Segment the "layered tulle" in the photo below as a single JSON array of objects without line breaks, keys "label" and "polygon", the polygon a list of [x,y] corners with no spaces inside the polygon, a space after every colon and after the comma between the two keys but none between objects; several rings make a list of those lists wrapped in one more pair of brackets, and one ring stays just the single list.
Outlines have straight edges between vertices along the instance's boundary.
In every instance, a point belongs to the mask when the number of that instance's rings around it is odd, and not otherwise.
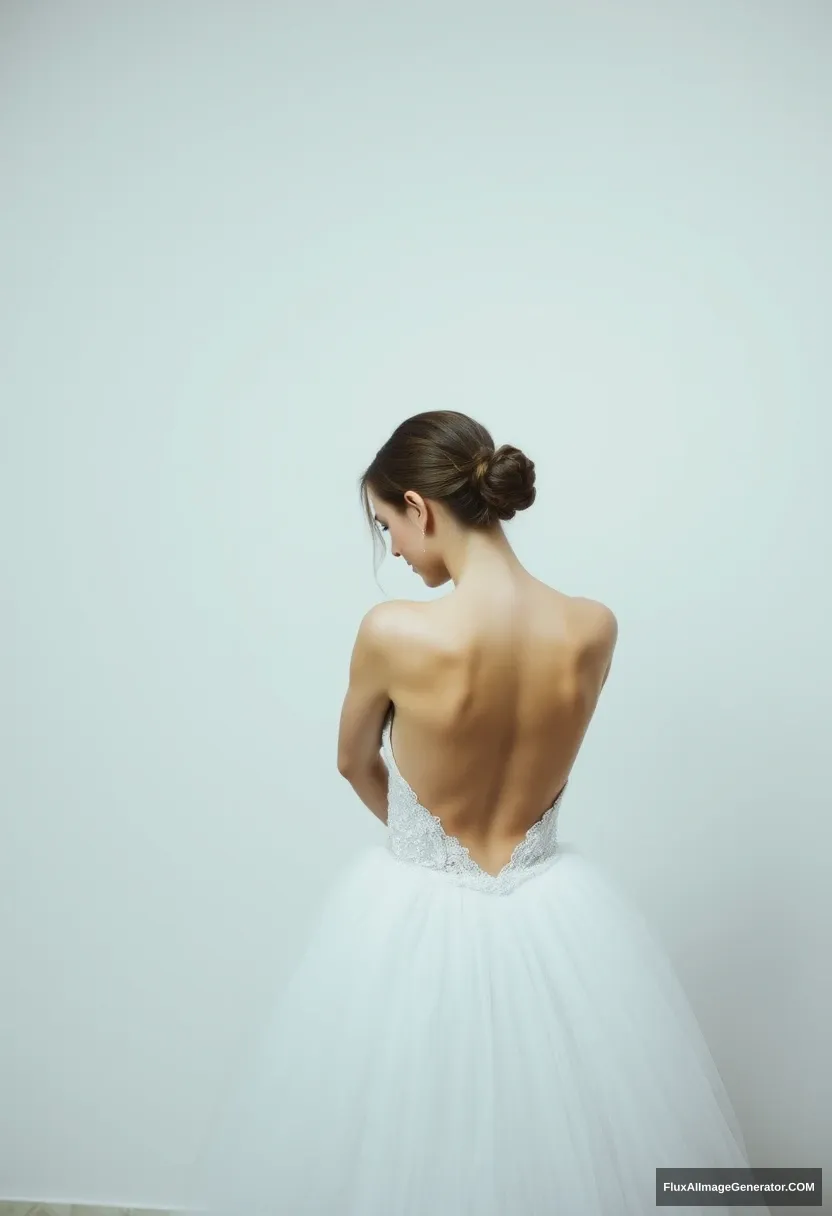
[{"label": "layered tulle", "polygon": [[642,919],[581,854],[562,846],[554,865],[504,898],[455,885],[439,872],[400,862],[383,847],[371,849],[343,874],[324,902],[305,953],[248,1058],[196,1164],[195,1207],[218,1216],[570,1216],[625,1216],[655,1211],[656,1166],[747,1166],[741,1131],[706,1043],[668,960]]}]

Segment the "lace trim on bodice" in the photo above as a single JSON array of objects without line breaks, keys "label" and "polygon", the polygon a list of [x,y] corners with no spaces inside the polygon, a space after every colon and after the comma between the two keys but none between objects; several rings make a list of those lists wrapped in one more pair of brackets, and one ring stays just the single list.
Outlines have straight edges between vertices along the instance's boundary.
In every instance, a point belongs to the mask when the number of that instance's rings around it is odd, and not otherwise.
[{"label": "lace trim on bodice", "polygon": [[440,819],[419,802],[417,796],[398,770],[391,744],[393,709],[391,705],[382,732],[382,753],[389,773],[388,810],[388,849],[401,860],[446,873],[456,883],[496,894],[507,894],[526,880],[551,865],[557,855],[557,820],[559,807],[566,789],[566,784],[553,803],[514,848],[510,859],[496,875],[489,874],[471,858],[467,846],[444,831]]}]

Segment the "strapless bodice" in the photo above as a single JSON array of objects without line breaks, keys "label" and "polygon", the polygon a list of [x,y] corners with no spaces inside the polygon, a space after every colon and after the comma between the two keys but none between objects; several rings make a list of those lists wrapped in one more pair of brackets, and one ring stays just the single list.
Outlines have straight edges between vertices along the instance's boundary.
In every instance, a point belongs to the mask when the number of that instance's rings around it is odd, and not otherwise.
[{"label": "strapless bodice", "polygon": [[566,786],[561,791],[555,801],[515,847],[510,859],[497,875],[490,875],[470,857],[468,849],[457,838],[446,834],[439,818],[420,803],[417,796],[398,770],[391,743],[391,733],[394,709],[391,705],[383,727],[381,751],[389,774],[387,847],[400,860],[442,872],[457,884],[496,894],[508,894],[524,881],[549,867],[557,857],[557,821],[559,808]]}]

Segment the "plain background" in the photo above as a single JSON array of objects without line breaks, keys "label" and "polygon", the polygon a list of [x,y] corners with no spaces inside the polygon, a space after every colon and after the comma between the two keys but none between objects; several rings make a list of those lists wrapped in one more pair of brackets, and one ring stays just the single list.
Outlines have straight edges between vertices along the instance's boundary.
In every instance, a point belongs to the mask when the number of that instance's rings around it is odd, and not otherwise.
[{"label": "plain background", "polygon": [[269,1007],[331,878],[384,830],[336,771],[337,727],[357,623],[378,598],[434,595],[389,556],[376,581],[356,480],[396,424],[421,409],[461,408],[537,461],[538,502],[506,529],[524,563],[565,592],[604,599],[620,619],[617,659],[562,808],[563,835],[609,871],[661,932],[706,1033],[759,1165],[827,1165],[830,1136],[829,493],[830,156],[832,8],[803,0],[478,5],[218,2],[7,3],[0,8],[2,689],[0,908],[0,1197],[173,1205],[186,1201],[187,1171],[246,1034]]}]

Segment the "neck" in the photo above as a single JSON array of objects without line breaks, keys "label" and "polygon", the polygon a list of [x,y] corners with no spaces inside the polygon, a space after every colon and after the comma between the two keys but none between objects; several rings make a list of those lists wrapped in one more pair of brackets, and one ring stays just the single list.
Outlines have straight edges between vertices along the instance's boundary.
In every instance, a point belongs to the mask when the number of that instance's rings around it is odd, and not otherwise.
[{"label": "neck", "polygon": [[499,523],[486,531],[469,530],[457,533],[444,556],[445,565],[457,590],[468,590],[484,593],[497,587],[529,576],[517,557]]}]

